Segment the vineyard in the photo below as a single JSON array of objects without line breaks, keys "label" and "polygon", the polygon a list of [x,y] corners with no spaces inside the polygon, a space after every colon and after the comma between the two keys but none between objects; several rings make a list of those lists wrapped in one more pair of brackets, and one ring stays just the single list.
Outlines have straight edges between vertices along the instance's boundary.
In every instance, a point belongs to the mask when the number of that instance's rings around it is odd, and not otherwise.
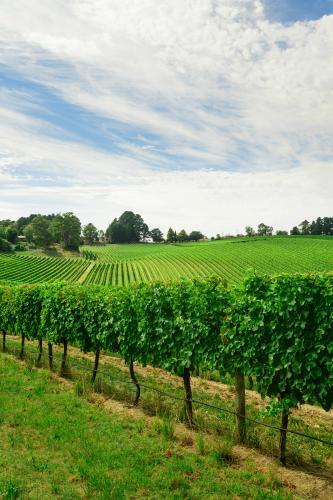
[{"label": "vineyard", "polygon": [[0,285],[0,329],[3,333],[3,350],[6,350],[6,333],[22,335],[21,357],[24,356],[25,339],[38,340],[41,354],[43,341],[47,342],[51,369],[53,359],[52,344],[64,344],[61,372],[65,370],[68,344],[76,346],[85,352],[93,352],[95,356],[92,382],[98,373],[100,352],[117,353],[129,367],[132,381],[137,388],[135,404],[140,400],[140,387],[134,371],[134,362],[151,365],[182,376],[185,390],[186,418],[191,427],[195,422],[190,376],[197,370],[216,371],[234,376],[236,396],[237,435],[240,442],[246,442],[246,410],[244,376],[255,378],[257,389],[261,396],[271,398],[271,413],[281,413],[280,440],[280,461],[285,464],[286,435],[289,416],[293,408],[302,403],[321,405],[327,412],[333,405],[333,366],[332,362],[333,344],[333,274],[264,276],[260,277],[253,273],[247,276],[241,286],[233,289],[226,288],[224,281],[217,278],[202,280],[182,280],[172,283],[141,284],[128,287],[90,287],[62,283],[24,286]]},{"label": "vineyard", "polygon": [[72,282],[78,281],[82,275],[89,266],[89,262],[79,259],[66,259],[47,257],[42,257],[31,255],[9,255],[0,256],[0,280],[9,281],[31,283],[37,283],[61,280]]},{"label": "vineyard", "polygon": [[224,277],[229,284],[237,284],[241,282],[246,271],[251,267],[260,273],[270,274],[274,273],[317,272],[329,271],[333,269],[333,237],[290,237],[286,238],[272,237],[270,238],[254,238],[207,242],[176,244],[147,244],[88,246],[81,247],[82,258],[74,258],[48,257],[30,252],[24,254],[4,255],[0,257],[0,280],[27,283],[37,283],[61,280],[91,284],[119,286],[137,282],[168,281],[182,278],[206,277],[213,275]]}]

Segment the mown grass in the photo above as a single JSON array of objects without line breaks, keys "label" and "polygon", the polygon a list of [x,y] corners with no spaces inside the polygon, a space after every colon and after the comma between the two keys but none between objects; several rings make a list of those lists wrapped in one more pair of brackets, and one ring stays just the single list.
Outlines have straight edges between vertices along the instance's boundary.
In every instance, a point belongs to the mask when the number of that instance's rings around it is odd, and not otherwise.
[{"label": "mown grass", "polygon": [[109,412],[77,395],[71,384],[62,384],[49,372],[18,361],[7,354],[0,353],[0,392],[1,396],[0,413],[0,499],[28,498],[35,499],[62,498],[66,499],[85,498],[117,499],[134,498],[252,498],[258,499],[273,498],[290,498],[291,496],[274,477],[268,478],[251,466],[231,467],[221,457],[221,446],[201,450],[203,445],[198,445],[199,452],[185,450],[174,440],[173,425],[170,420],[161,420],[150,426],[141,420]]}]

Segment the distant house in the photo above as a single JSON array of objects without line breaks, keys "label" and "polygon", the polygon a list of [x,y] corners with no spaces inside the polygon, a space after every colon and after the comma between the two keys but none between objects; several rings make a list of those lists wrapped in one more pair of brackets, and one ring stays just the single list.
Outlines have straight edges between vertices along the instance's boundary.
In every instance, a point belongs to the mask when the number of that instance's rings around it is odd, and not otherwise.
[{"label": "distant house", "polygon": [[23,242],[27,242],[26,237],[23,235],[19,235],[17,238],[17,239],[20,243]]}]

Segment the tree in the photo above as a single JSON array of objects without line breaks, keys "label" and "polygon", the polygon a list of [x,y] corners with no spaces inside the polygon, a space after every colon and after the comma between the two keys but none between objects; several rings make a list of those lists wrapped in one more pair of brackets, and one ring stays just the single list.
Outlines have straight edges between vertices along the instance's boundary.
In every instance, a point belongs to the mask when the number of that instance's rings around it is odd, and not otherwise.
[{"label": "tree", "polygon": [[323,234],[323,220],[319,217],[316,219],[317,220],[312,222],[310,228],[311,234],[315,235],[319,235]]},{"label": "tree", "polygon": [[62,214],[53,215],[50,224],[50,231],[55,242],[60,243],[65,249],[70,250],[77,251],[79,247],[80,243],[81,227],[81,222],[72,212],[68,212],[61,215]]},{"label": "tree", "polygon": [[6,226],[2,225],[1,223],[0,226],[0,238],[5,239],[6,239]]},{"label": "tree", "polygon": [[277,236],[287,236],[288,234],[288,232],[284,230],[277,230],[276,233]]},{"label": "tree", "polygon": [[158,228],[155,228],[150,231],[151,238],[152,238],[154,242],[162,242],[164,240],[162,231]]},{"label": "tree", "polygon": [[270,226],[265,225],[267,224],[261,223],[258,225],[258,229],[257,232],[259,236],[271,236],[273,232],[273,228],[274,227]]},{"label": "tree", "polygon": [[71,211],[62,215],[63,220],[62,231],[62,238],[61,242],[65,249],[77,251],[79,249],[81,229],[81,222]]},{"label": "tree", "polygon": [[255,236],[255,230],[250,226],[246,226],[245,229],[246,235],[250,237]]},{"label": "tree", "polygon": [[323,234],[328,235],[333,235],[333,217],[324,217],[322,220]]},{"label": "tree", "polygon": [[311,227],[309,221],[305,220],[299,224],[300,232],[303,236],[304,235],[310,234]]},{"label": "tree", "polygon": [[6,238],[10,243],[15,244],[17,241],[18,232],[17,225],[14,223],[13,223],[6,227]]},{"label": "tree", "polygon": [[130,211],[125,211],[118,219],[114,219],[112,223],[109,226],[106,231],[106,235],[109,241],[113,243],[137,243],[143,241],[149,237],[149,229],[147,224],[143,220],[141,216]]},{"label": "tree", "polygon": [[100,242],[104,242],[105,240],[105,232],[102,230],[98,230],[98,241]]},{"label": "tree", "polygon": [[187,241],[188,237],[188,236],[185,230],[183,228],[178,234],[178,238],[177,238],[179,242],[183,242]]},{"label": "tree", "polygon": [[191,231],[188,238],[191,241],[198,241],[204,238],[204,235],[199,231]]},{"label": "tree", "polygon": [[41,214],[32,214],[27,217],[20,217],[16,222],[19,235],[20,234],[24,234],[24,230],[27,225],[30,224],[35,217]]},{"label": "tree", "polygon": [[300,233],[299,228],[296,226],[295,226],[291,229],[290,234],[291,235],[299,235]]},{"label": "tree", "polygon": [[177,235],[176,231],[175,231],[171,228],[170,227],[167,233],[167,242],[172,243],[176,242],[177,240]]},{"label": "tree", "polygon": [[92,223],[88,223],[88,224],[84,226],[83,231],[83,236],[86,242],[91,245],[92,244],[97,241],[98,237],[98,233],[97,229]]},{"label": "tree", "polygon": [[15,222],[8,219],[4,219],[6,220],[0,220],[0,226],[7,227],[10,225],[14,223]]},{"label": "tree", "polygon": [[49,229],[55,242],[60,244],[63,240],[63,225],[64,223],[63,218],[61,214],[57,214],[52,220],[50,223],[50,225]]},{"label": "tree", "polygon": [[131,241],[131,237],[130,230],[128,226],[123,225],[115,218],[111,224],[108,227],[106,231],[106,235],[110,243],[130,243]]},{"label": "tree", "polygon": [[32,243],[34,238],[33,229],[32,223],[30,223],[26,225],[23,230],[23,234],[25,237],[27,241],[27,242]]},{"label": "tree", "polygon": [[31,230],[33,242],[38,246],[45,248],[49,247],[53,241],[52,235],[49,230],[49,226],[50,224],[48,220],[44,216],[38,215],[32,220],[31,225]]},{"label": "tree", "polygon": [[12,245],[6,240],[1,237],[0,238],[0,252],[11,252],[12,250]]}]

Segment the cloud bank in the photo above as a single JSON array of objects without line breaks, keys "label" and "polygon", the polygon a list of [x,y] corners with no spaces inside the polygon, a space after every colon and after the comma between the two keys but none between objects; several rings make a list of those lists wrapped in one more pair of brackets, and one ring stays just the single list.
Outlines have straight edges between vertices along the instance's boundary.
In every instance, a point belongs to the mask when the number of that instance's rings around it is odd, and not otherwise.
[{"label": "cloud bank", "polygon": [[200,229],[208,234],[241,232],[246,224],[271,223],[277,228],[287,228],[305,218],[327,215],[332,211],[333,165],[333,15],[316,20],[284,24],[268,20],[264,2],[257,0],[169,0],[158,2],[151,0],[43,0],[2,0],[0,10],[0,217],[15,217],[27,212],[75,210],[85,222],[92,220],[102,227],[127,208],[141,213],[150,225],[182,227]]}]

